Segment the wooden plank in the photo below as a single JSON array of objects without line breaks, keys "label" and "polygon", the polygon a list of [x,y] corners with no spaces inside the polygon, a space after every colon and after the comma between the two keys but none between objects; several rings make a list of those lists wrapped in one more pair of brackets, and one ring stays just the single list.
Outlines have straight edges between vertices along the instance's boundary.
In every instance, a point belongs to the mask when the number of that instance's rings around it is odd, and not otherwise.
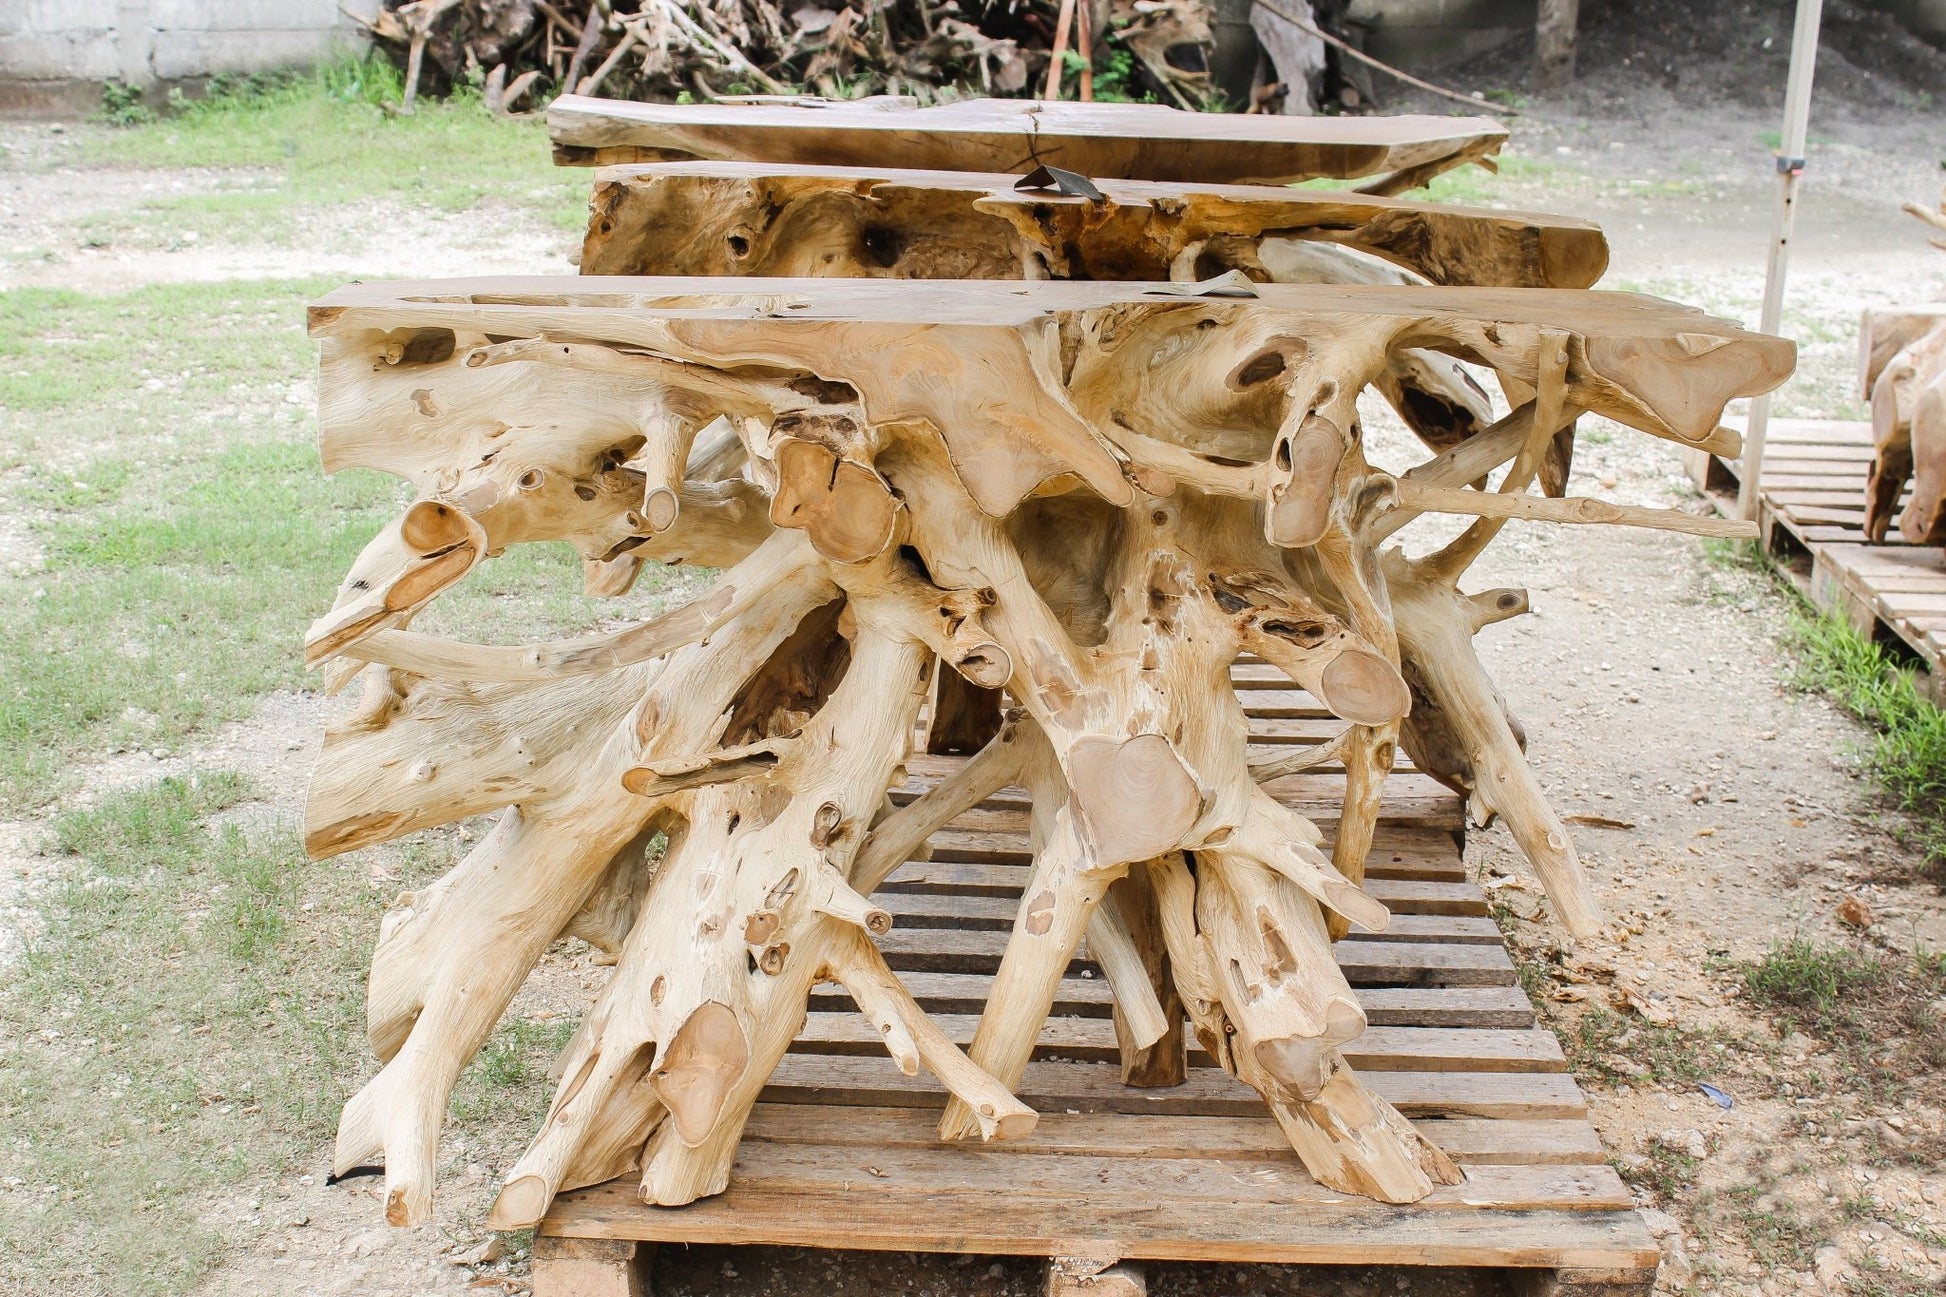
[{"label": "wooden plank", "polygon": [[[1477,1205],[1430,1211],[1424,1202],[1399,1208],[1341,1195],[1307,1210],[1239,1195],[1232,1179],[1229,1201],[1212,1211],[1210,1199],[1103,1192],[1101,1182],[1018,1196],[1010,1185],[965,1187],[950,1183],[912,1193],[881,1194],[885,1181],[860,1167],[847,1179],[795,1184],[787,1193],[742,1185],[734,1175],[726,1194],[678,1209],[644,1208],[627,1179],[559,1198],[544,1227],[548,1234],[593,1237],[653,1237],[659,1241],[829,1247],[834,1223],[841,1222],[848,1247],[1047,1256],[1095,1245],[1121,1258],[1332,1264],[1610,1268],[1655,1266],[1659,1254],[1639,1216],[1630,1207],[1596,1208],[1624,1190],[1606,1168],[1535,1167],[1485,1182],[1497,1200],[1544,1201],[1551,1195],[1575,1195],[1572,1208],[1550,1205],[1488,1214]],[[1468,1185],[1438,1192],[1459,1200]]]},{"label": "wooden plank", "polygon": [[[1560,1046],[1551,1032],[1539,1029],[1394,1027],[1372,1026],[1341,1050],[1348,1061],[1360,1071],[1550,1072],[1567,1070]],[[832,1055],[879,1055],[884,1049],[883,1036],[872,1022],[857,1012],[810,1012],[792,1047],[799,1052]],[[1037,1056],[1089,1061],[1113,1061],[1120,1057],[1111,1022],[1101,1018],[1054,1016],[1045,1021],[1036,1048]],[[934,1012],[930,1015],[938,1027],[962,1049],[970,1047],[979,1015]],[[1193,1065],[1215,1065],[1200,1049],[1190,1049]]]},{"label": "wooden plank", "polygon": [[[952,862],[1023,865],[1029,863],[1028,836],[1024,826],[1013,832],[965,831],[953,826],[938,831],[928,842],[935,863]],[[1375,873],[1379,866],[1395,867],[1393,877],[1418,877],[1444,880],[1464,877],[1464,867],[1456,858],[1421,855],[1414,851],[1377,847],[1371,867]],[[1448,818],[1460,822],[1457,799],[1443,790],[1438,802],[1450,810],[1438,813],[1422,810],[1435,799],[1413,799],[1400,808],[1399,816],[1381,815],[1381,826],[1389,828],[1435,829],[1448,832],[1460,824],[1447,825]],[[1281,780],[1264,786],[1276,792]],[[1291,799],[1279,797],[1285,805],[1294,805]],[[1335,815],[1330,823],[1335,828]]]},{"label": "wooden plank", "polygon": [[[1039,250],[1050,264],[1093,278],[1165,281],[1179,255],[1210,238],[1326,241],[1379,256],[1435,283],[1546,288],[1590,288],[1608,264],[1607,244],[1595,224],[1573,218],[1394,199],[1349,190],[1163,183],[1095,177],[1097,198],[1017,189],[1018,174],[717,161],[612,166],[596,177],[592,219],[582,251],[581,274],[764,275],[795,268],[796,241],[763,239],[733,251],[731,231],[753,225],[775,232],[813,221],[839,244],[859,245],[863,230],[882,229],[913,232],[891,256],[842,255],[819,268],[820,277],[870,276],[909,279],[1019,277],[1023,248]],[[666,232],[679,223],[690,237],[672,240]],[[950,240],[921,233],[947,230]],[[944,264],[938,244],[951,245]]]},{"label": "wooden plank", "polygon": [[882,167],[889,162],[912,169],[1022,174],[1038,162],[1093,176],[1173,182],[1282,184],[1319,177],[1356,178],[1421,167],[1431,175],[1498,152],[1508,133],[1490,119],[1428,116],[1322,117],[1188,113],[1154,105],[988,100],[968,100],[922,108],[820,100],[786,104],[650,104],[565,95],[553,100],[546,115],[558,162],[577,165],[688,160],[740,160],[821,166]]},{"label": "wooden plank", "polygon": [[[1448,1027],[1528,1027],[1535,1021],[1531,1005],[1518,986],[1442,986],[1434,987],[1357,987],[1353,993],[1373,1025]],[[978,1014],[986,1005],[993,979],[989,973],[904,972],[899,980],[928,1012]],[[1066,1016],[1108,1017],[1113,995],[1100,977],[1076,976],[1062,979],[1051,1012]],[[849,995],[835,983],[813,988],[808,1007],[813,1011],[853,1010]]]},{"label": "wooden plank", "polygon": [[[1485,914],[1483,893],[1465,878],[1465,871],[1451,838],[1443,833],[1433,834],[1431,844],[1414,838],[1399,840],[1415,830],[1382,830],[1376,836],[1374,854],[1368,866],[1367,891],[1385,904],[1424,913]],[[880,891],[940,890],[984,894],[1017,895],[1025,884],[1027,863],[1023,845],[1018,858],[993,861],[936,860],[909,863],[896,871]]]},{"label": "wooden plank", "polygon": [[[949,927],[985,930],[1010,930],[1019,905],[1014,897],[926,892],[888,892],[877,897],[878,906],[891,914],[896,928],[917,929]],[[1412,913],[1404,906],[1393,906],[1393,917],[1384,934],[1392,940],[1456,942],[1470,944],[1498,944],[1502,937],[1493,921],[1473,910],[1459,915],[1440,913]]]},{"label": "wooden plank", "polygon": [[[1043,1114],[1032,1136],[1009,1147],[1044,1153],[1075,1153],[1104,1158],[1150,1158],[1224,1159],[1239,1156],[1268,1160],[1295,1160],[1287,1140],[1270,1117],[1169,1117],[1135,1114]],[[1431,1118],[1416,1123],[1421,1131],[1459,1161],[1506,1165],[1595,1163],[1604,1160],[1600,1144],[1588,1123],[1571,1120],[1495,1120]],[[850,1108],[843,1122],[833,1122],[830,1110],[808,1105],[760,1104],[755,1108],[744,1138],[771,1143],[861,1148],[939,1148],[935,1117],[922,1109]]]},{"label": "wooden plank", "polygon": [[[1404,941],[1354,934],[1332,948],[1346,979],[1354,985],[1504,985],[1514,982],[1513,966],[1504,949],[1497,945]],[[880,951],[894,970],[957,972],[993,972],[997,967],[1010,935],[1007,931],[955,929],[894,929],[876,940]],[[1078,957],[1068,965],[1071,976],[1092,967],[1086,959]]]},{"label": "wooden plank", "polygon": [[[1264,1103],[1259,1093],[1216,1068],[1192,1068],[1184,1085],[1160,1089],[1135,1089],[1122,1084],[1118,1068],[1106,1064],[1033,1060],[1015,1094],[1036,1110],[1194,1115],[1259,1115]],[[1545,1072],[1466,1073],[1464,1072],[1373,1071],[1364,1078],[1366,1085],[1409,1116],[1461,1116],[1496,1119],[1570,1119],[1586,1117],[1586,1102],[1571,1075]],[[764,1100],[776,1102],[937,1108],[945,1104],[945,1091],[928,1072],[906,1078],[887,1057],[792,1054],[786,1055],[763,1092]]]},{"label": "wooden plank", "polygon": [[[1254,1159],[1164,1158],[1103,1158],[1080,1153],[1042,1153],[1027,1147],[969,1145],[943,1159],[936,1150],[893,1147],[865,1148],[759,1143],[741,1149],[731,1178],[751,1192],[843,1191],[850,1185],[883,1201],[923,1199],[938,1193],[988,1194],[1036,1204],[1101,1194],[1101,1186],[1113,1182],[1117,1196],[1158,1204],[1227,1204],[1237,1200],[1239,1180],[1246,1182],[1254,1204],[1278,1206],[1293,1214],[1337,1207],[1347,1195],[1318,1184],[1293,1156]],[[1411,1207],[1416,1218],[1491,1210],[1620,1210],[1632,1207],[1632,1197],[1612,1168],[1602,1164],[1524,1164],[1469,1166],[1465,1184],[1439,1187]]]}]

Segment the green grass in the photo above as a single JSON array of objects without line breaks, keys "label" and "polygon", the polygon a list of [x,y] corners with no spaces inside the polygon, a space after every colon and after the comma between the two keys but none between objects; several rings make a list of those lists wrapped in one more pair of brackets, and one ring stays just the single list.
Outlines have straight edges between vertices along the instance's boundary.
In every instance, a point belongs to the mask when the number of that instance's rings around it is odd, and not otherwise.
[{"label": "green grass", "polygon": [[1839,1069],[1857,1086],[1873,1093],[1911,1093],[1917,1078],[1928,1078],[1919,1085],[1936,1093],[1946,1070],[1946,1021],[1933,1006],[1946,992],[1946,956],[1923,951],[1899,958],[1856,946],[1819,946],[1802,937],[1774,944],[1762,959],[1737,966],[1751,1004],[1774,1013],[1780,1021],[1832,1045]]},{"label": "green grass", "polygon": [[[247,717],[273,688],[305,686],[298,645],[362,545],[411,497],[408,484],[372,472],[322,476],[315,447],[313,346],[304,333],[304,306],[336,281],[161,284],[111,296],[29,289],[0,294],[0,525],[13,565],[0,566],[0,816],[47,815],[53,875],[33,900],[44,920],[18,964],[0,968],[0,1293],[185,1293],[240,1239],[272,1223],[251,1207],[299,1169],[315,1171],[344,1097],[374,1066],[362,1037],[362,980],[385,901],[451,866],[458,835],[439,831],[384,850],[377,864],[306,861],[290,825],[249,811],[245,777],[213,773],[105,795],[63,814],[48,803],[99,784],[95,763],[121,748],[189,750],[223,721]],[[92,166],[216,168],[213,197],[153,202],[130,226],[212,223],[230,244],[262,237],[279,222],[360,243],[387,237],[367,222],[373,193],[411,214],[477,209],[488,222],[511,200],[578,224],[588,173],[552,171],[538,124],[496,121],[464,96],[402,120],[373,108],[385,85],[345,86],[350,64],[317,76],[241,83],[152,123],[76,132]],[[563,546],[521,546],[483,566],[418,622],[430,631],[505,642],[578,632],[600,618],[653,609],[661,579],[651,573],[628,601],[599,604],[581,594],[579,561]],[[491,1041],[454,1096],[470,1144],[512,1148],[545,1108],[546,1068],[566,1025],[514,1019]],[[237,167],[267,168],[245,192]]]},{"label": "green grass", "polygon": [[[246,830],[230,818],[251,796],[244,778],[221,773],[164,780],[58,817],[51,847],[61,869],[40,907],[47,921],[0,993],[0,1218],[0,1292],[172,1294],[187,1291],[238,1238],[271,1223],[248,1205],[278,1178],[313,1170],[342,1103],[371,1066],[362,1037],[362,983],[379,915],[393,893],[433,877],[452,862],[455,842],[440,835],[401,857],[396,879],[338,862],[308,862],[287,827]],[[514,1020],[502,1028],[460,1082],[454,1114],[471,1127],[531,1124],[547,1101],[546,1065],[564,1042],[571,1023]]]},{"label": "green grass", "polygon": [[306,862],[285,835],[258,837],[208,819],[248,797],[240,777],[222,774],[171,780],[59,818],[53,844],[63,868],[43,907],[47,928],[28,947],[16,978],[0,996],[0,1113],[6,1174],[23,1181],[0,1200],[0,1287],[8,1291],[176,1292],[210,1265],[223,1246],[207,1201],[285,1168],[329,1129],[361,1054],[345,1047],[357,1032],[365,941],[324,939],[302,907],[330,915],[330,933],[374,926],[381,898],[358,870]]},{"label": "green grass", "polygon": [[[88,237],[110,246],[176,247],[189,235],[238,242],[240,229],[262,242],[289,244],[318,238],[318,212],[336,205],[365,204],[382,199],[445,214],[508,208],[532,211],[561,230],[578,231],[585,224],[588,174],[584,169],[552,167],[545,129],[538,118],[507,119],[488,113],[476,93],[463,92],[445,100],[425,100],[409,118],[386,110],[402,95],[396,70],[381,57],[330,64],[315,73],[239,79],[217,83],[206,100],[182,101],[162,117],[92,134],[83,148],[83,161],[97,165],[141,169],[201,167],[232,170],[184,196],[149,199],[138,213],[99,217],[87,224]],[[337,230],[379,243],[387,236],[384,226],[339,225]]]},{"label": "green grass", "polygon": [[[42,566],[0,585],[0,811],[34,806],[73,785],[75,761],[132,746],[169,750],[221,722],[246,716],[265,692],[306,683],[297,648],[305,626],[325,609],[356,552],[410,496],[405,484],[374,473],[349,472],[327,480],[319,470],[308,388],[316,364],[302,325],[304,303],[327,287],[321,282],[165,285],[111,298],[26,289],[0,297],[0,470],[0,499],[41,550]],[[491,637],[580,630],[604,610],[579,592],[578,560],[563,546],[523,546],[485,565],[423,620],[429,630]]]},{"label": "green grass", "polygon": [[1933,882],[1946,887],[1946,713],[1918,693],[1912,672],[1898,664],[1885,649],[1840,619],[1813,616],[1804,610],[1795,622],[1793,640],[1800,657],[1798,684],[1825,692],[1874,732],[1866,756],[1869,769],[1891,800],[1910,815],[1923,856],[1925,873]]}]

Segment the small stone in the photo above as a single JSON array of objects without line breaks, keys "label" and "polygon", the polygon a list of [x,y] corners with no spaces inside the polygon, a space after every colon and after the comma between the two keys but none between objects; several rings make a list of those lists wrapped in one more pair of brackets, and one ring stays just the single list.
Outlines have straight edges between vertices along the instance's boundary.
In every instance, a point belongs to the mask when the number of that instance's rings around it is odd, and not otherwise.
[{"label": "small stone", "polygon": [[1678,1290],[1685,1287],[1692,1275],[1692,1266],[1679,1233],[1662,1238],[1660,1242],[1662,1261],[1658,1278]]},{"label": "small stone", "polygon": [[1637,1077],[1645,1077],[1651,1074],[1651,1069],[1645,1064],[1618,1054],[1610,1054],[1602,1057],[1599,1061],[1604,1068],[1622,1075]]},{"label": "small stone", "polygon": [[1654,1137],[1654,1143],[1668,1150],[1701,1160],[1709,1154],[1706,1139],[1700,1131],[1693,1129],[1671,1128],[1658,1132]]},{"label": "small stone", "polygon": [[1651,1208],[1643,1208],[1640,1213],[1652,1236],[1658,1240],[1674,1235],[1680,1238],[1682,1227],[1680,1222],[1667,1212]]}]

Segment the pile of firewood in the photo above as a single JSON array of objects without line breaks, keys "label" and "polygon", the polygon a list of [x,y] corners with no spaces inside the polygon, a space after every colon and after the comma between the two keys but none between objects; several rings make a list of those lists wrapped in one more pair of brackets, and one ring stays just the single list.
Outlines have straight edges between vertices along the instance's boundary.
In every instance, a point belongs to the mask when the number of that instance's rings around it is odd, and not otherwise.
[{"label": "pile of firewood", "polygon": [[1200,108],[1212,94],[1206,65],[1212,35],[1209,0],[1040,0],[1004,5],[975,0],[586,0],[392,0],[365,24],[374,40],[405,63],[407,111],[419,93],[439,94],[466,82],[478,83],[495,110],[511,111],[551,93],[603,94],[615,98],[657,100],[796,93],[847,99],[888,93],[928,103],[973,95],[1014,95],[1035,92],[1058,98],[1061,84],[1082,98],[1153,100]]}]

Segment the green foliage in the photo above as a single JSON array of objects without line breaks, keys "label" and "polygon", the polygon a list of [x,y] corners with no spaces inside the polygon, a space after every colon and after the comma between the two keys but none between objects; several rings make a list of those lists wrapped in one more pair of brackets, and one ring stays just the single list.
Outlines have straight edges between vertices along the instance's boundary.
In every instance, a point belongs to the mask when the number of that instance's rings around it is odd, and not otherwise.
[{"label": "green foliage", "polygon": [[1946,993],[1946,956],[1922,951],[1905,961],[1854,946],[1821,947],[1799,936],[1773,945],[1762,959],[1738,965],[1750,1002],[1775,1013],[1782,1021],[1839,1048],[1840,1067],[1870,1090],[1900,1084],[1916,1074],[1946,1069],[1946,1023],[1933,1004]]},{"label": "green foliage", "polygon": [[112,79],[103,83],[98,120],[112,126],[127,127],[155,121],[155,114],[145,103],[140,89],[117,79]]},{"label": "green foliage", "polygon": [[1886,650],[1843,620],[1806,613],[1797,618],[1792,636],[1801,658],[1796,682],[1802,687],[1824,691],[1875,732],[1867,757],[1870,770],[1899,808],[1914,815],[1929,877],[1946,887],[1946,713],[1918,693],[1912,672],[1900,666]]},{"label": "green foliage", "polygon": [[[1139,65],[1132,54],[1124,48],[1110,44],[1095,65],[1093,91],[1096,101],[1114,103],[1156,103],[1155,94],[1139,87],[1137,81]],[[1089,61],[1078,52],[1069,49],[1064,56],[1066,69],[1077,74],[1089,66]]]}]

